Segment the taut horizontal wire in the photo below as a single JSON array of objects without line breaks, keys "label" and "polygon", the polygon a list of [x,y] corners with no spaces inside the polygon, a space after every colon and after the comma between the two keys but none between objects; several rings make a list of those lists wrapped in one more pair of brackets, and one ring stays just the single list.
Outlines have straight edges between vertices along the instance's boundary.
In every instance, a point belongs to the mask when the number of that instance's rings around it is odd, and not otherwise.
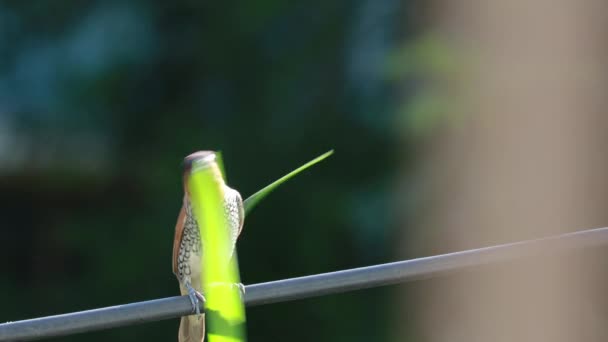
[{"label": "taut horizontal wire", "polygon": [[[398,283],[420,279],[477,266],[570,249],[590,246],[605,245],[608,241],[608,228],[594,229],[544,238],[409,260],[333,272],[256,284],[246,286],[245,305],[251,306],[282,302]],[[0,341],[23,341],[54,337],[174,318],[192,313],[191,301],[185,296],[178,296],[58,315],[5,323],[0,325]]]}]

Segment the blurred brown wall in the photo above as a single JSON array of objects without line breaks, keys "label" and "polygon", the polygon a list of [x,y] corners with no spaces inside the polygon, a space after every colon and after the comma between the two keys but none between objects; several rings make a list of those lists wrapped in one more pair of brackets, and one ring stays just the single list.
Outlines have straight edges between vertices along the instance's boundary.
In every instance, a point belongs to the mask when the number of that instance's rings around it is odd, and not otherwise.
[{"label": "blurred brown wall", "polygon": [[[471,248],[608,225],[608,145],[607,84],[608,3],[601,1],[529,1],[470,0],[458,2],[442,1],[434,3],[434,28],[467,62],[458,87],[449,91],[463,102],[450,114],[461,117],[430,142],[431,156],[422,162],[432,185],[432,205],[406,234],[402,243],[424,255]],[[487,267],[418,283],[414,293],[406,293],[400,318],[416,316],[419,341],[604,341],[608,332],[605,299],[606,269],[602,251],[594,250]]]}]

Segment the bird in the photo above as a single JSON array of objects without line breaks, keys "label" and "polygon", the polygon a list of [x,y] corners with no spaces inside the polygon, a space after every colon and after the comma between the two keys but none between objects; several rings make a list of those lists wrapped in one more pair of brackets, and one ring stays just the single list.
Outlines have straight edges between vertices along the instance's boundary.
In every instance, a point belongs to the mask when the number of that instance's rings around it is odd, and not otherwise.
[{"label": "bird", "polygon": [[182,183],[184,192],[182,206],[177,219],[173,244],[173,250],[172,269],[179,283],[180,293],[189,297],[196,315],[184,316],[181,319],[178,334],[178,342],[204,342],[205,330],[205,315],[201,314],[198,303],[205,301],[202,292],[202,276],[201,263],[202,249],[206,247],[201,243],[198,221],[193,211],[188,188],[188,183],[193,164],[210,167],[213,171],[214,175],[223,188],[224,197],[223,201],[224,211],[231,241],[231,256],[234,252],[236,241],[243,227],[245,214],[242,197],[239,192],[226,185],[216,160],[216,154],[212,151],[198,151],[185,157],[183,165],[183,176]]}]

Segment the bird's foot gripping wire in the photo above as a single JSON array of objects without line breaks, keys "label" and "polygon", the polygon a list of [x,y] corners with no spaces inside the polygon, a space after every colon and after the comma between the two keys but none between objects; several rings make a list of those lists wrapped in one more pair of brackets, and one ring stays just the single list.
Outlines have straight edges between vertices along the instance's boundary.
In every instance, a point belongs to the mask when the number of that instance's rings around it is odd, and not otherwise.
[{"label": "bird's foot gripping wire", "polygon": [[244,284],[242,283],[231,284],[238,288],[241,299],[241,301],[244,301],[245,297],[246,290]]},{"label": "bird's foot gripping wire", "polygon": [[203,303],[204,304],[206,300],[204,296],[199,292],[194,289],[190,284],[187,284],[188,296],[192,304],[193,309],[192,310],[194,314],[195,312],[197,316],[201,314],[199,303]]}]

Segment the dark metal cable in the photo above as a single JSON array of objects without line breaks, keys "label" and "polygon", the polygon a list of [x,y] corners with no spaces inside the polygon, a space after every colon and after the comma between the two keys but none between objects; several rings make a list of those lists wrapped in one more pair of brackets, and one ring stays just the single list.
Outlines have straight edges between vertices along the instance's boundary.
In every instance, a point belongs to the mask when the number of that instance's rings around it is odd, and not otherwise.
[{"label": "dark metal cable", "polygon": [[[570,233],[551,237],[427,257],[365,267],[256,284],[246,286],[245,302],[247,306],[260,305],[306,298],[398,283],[419,279],[476,266],[510,260],[527,256],[543,254],[574,248],[606,244],[608,240],[608,228],[599,228],[574,233]],[[74,334],[173,318],[189,314],[193,311],[188,297],[180,296],[134,303],[84,311],[0,324],[0,341],[23,341]]]}]

